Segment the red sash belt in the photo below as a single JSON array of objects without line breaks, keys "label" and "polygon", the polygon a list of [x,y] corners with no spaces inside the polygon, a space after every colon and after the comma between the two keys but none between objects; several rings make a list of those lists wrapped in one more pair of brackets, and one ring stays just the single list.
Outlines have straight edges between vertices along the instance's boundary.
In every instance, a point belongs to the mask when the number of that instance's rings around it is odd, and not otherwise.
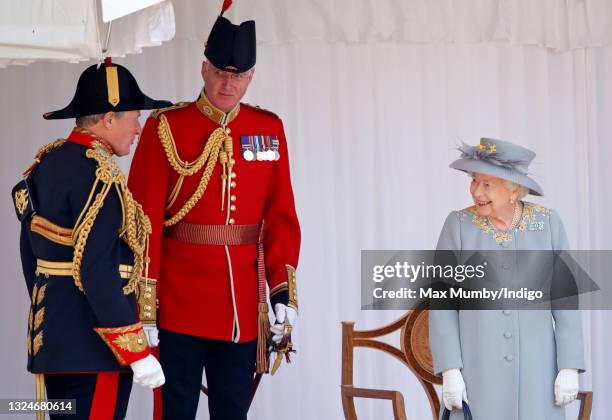
[{"label": "red sash belt", "polygon": [[235,245],[258,244],[260,239],[260,233],[262,226],[257,224],[247,225],[215,225],[197,224],[182,222],[178,223],[165,229],[164,235],[172,239],[183,242],[206,245]]}]

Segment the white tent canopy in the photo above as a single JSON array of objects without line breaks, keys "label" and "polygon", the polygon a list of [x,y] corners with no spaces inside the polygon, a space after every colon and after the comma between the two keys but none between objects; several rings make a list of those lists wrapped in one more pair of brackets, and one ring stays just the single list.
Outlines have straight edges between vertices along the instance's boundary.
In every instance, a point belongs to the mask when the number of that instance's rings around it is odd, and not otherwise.
[{"label": "white tent canopy", "polygon": [[[499,39],[508,41],[516,45],[537,45],[559,52],[585,47],[602,46],[612,44],[612,2],[608,0],[465,0],[458,1],[438,0],[302,0],[298,1],[276,0],[243,1],[236,1],[226,14],[232,20],[256,19],[257,25],[258,41],[262,43],[279,43],[316,40],[330,42],[362,43],[384,41],[419,44],[452,43],[478,43]],[[205,40],[209,30],[210,17],[218,13],[221,1],[181,0],[182,5],[177,10],[177,37],[193,40]]]},{"label": "white tent canopy", "polygon": [[[256,19],[260,44],[278,44],[305,41],[360,43],[383,41],[418,44],[436,44],[445,43],[468,44],[498,40],[506,40],[515,45],[536,45],[559,52],[580,48],[612,45],[612,3],[608,0],[464,0],[455,3],[444,0],[392,0],[381,2],[374,0],[302,0],[298,1],[274,0],[237,1],[226,15],[233,20]],[[54,60],[75,62],[101,58],[108,26],[102,22],[114,20],[107,54],[118,57],[141,52],[143,47],[160,45],[176,36],[180,39],[205,42],[215,15],[219,13],[221,1],[180,0],[176,27],[172,0],[53,0],[4,0],[0,5],[0,68],[12,64],[25,64],[40,60]]]},{"label": "white tent canopy", "polygon": [[27,64],[35,61],[46,60],[75,62],[101,58],[108,27],[100,18],[100,7],[105,20],[113,20],[111,36],[109,40],[107,55],[119,57],[132,53],[140,53],[143,47],[156,46],[174,37],[175,27],[173,6],[170,0],[132,0],[128,2],[117,0],[101,0],[101,4],[94,0],[55,0],[51,2],[46,0],[5,0],[0,5],[0,68],[13,64]]}]

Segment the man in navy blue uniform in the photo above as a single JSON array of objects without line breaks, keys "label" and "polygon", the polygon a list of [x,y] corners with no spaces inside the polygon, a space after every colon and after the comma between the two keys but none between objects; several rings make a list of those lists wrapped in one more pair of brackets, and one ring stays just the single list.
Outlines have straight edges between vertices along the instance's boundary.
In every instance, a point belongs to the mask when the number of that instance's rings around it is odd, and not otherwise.
[{"label": "man in navy blue uniform", "polygon": [[[79,79],[74,98],[66,108],[43,115],[45,119],[76,118],[76,127],[67,138],[58,140],[40,148],[34,162],[12,192],[16,212],[21,224],[20,250],[24,274],[31,302],[28,324],[28,370],[37,376],[37,398],[42,398],[46,387],[48,399],[76,399],[76,415],[65,416],[71,419],[121,419],[125,417],[132,381],[153,388],[164,384],[164,376],[160,365],[150,353],[150,344],[155,346],[155,280],[147,277],[149,220],[126,186],[124,176],[112,156],[128,154],[134,137],[140,133],[139,110],[160,108],[171,104],[165,101],[155,101],[143,94],[129,71],[107,59],[104,64],[87,68]],[[51,414],[52,419],[64,416]]]}]

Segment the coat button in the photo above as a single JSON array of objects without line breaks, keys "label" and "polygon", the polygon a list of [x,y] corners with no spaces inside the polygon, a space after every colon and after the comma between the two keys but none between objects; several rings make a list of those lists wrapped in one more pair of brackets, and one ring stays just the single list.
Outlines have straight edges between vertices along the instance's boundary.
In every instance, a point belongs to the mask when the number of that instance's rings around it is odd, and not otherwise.
[{"label": "coat button", "polygon": [[230,207],[230,211],[236,211],[236,206],[232,204]]},{"label": "coat button", "polygon": [[235,181],[232,181],[230,184],[231,187],[234,188],[235,188],[237,184],[236,183]]},{"label": "coat button", "polygon": [[513,312],[510,310],[503,310],[503,314],[505,315],[509,315]]},{"label": "coat button", "polygon": [[512,337],[512,333],[507,331],[504,333],[504,337],[507,339],[510,339]]},{"label": "coat button", "polygon": [[229,219],[228,223],[231,225],[235,224],[235,220],[232,218],[230,219]]},{"label": "coat button", "polygon": [[231,201],[234,202],[236,201],[236,197],[235,195],[231,195],[230,198]]},{"label": "coat button", "polygon": [[513,359],[513,355],[507,355],[504,357],[506,361],[511,362],[512,362],[514,358]]},{"label": "coat button", "polygon": [[232,172],[231,174],[231,178],[234,179],[235,179],[237,175],[236,172]]}]

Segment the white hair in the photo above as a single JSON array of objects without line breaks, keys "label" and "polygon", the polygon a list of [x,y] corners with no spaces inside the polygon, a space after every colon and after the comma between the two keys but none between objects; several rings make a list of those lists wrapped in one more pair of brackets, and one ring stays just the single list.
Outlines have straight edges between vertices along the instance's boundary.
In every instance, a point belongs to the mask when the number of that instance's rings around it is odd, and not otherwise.
[{"label": "white hair", "polygon": [[[522,200],[523,198],[529,194],[529,189],[526,187],[512,181],[499,178],[503,181],[507,189],[514,192],[518,189],[518,194],[516,198],[518,200]],[[468,172],[468,177],[473,178],[474,173],[472,172]]]},{"label": "white hair", "polygon": [[508,180],[504,180],[506,186],[509,190],[514,191],[518,189],[518,194],[516,199],[518,200],[522,200],[525,196],[529,194],[529,189],[524,186]]},{"label": "white hair", "polygon": [[[86,128],[94,125],[100,121],[104,117],[105,113],[101,113],[99,114],[95,114],[84,116],[77,117],[75,123],[76,126],[82,128]],[[120,111],[114,113],[118,118],[123,118],[124,112]]]}]

